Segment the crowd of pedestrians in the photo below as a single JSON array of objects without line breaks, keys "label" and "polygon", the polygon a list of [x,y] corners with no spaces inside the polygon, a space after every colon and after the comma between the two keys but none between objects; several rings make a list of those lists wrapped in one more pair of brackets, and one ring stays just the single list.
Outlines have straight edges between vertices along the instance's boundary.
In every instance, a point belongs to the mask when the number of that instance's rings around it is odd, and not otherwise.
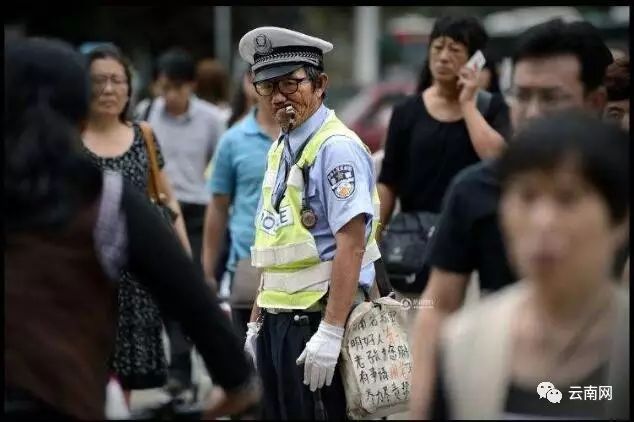
[{"label": "crowd of pedestrians", "polygon": [[[156,58],[149,97],[132,105],[132,68],[121,49],[108,43],[81,54],[65,42],[41,38],[5,39],[5,416],[104,419],[107,381],[114,379],[124,390],[127,408],[134,390],[162,388],[176,395],[194,389],[192,355],[200,355],[214,386],[205,401],[207,417],[231,415],[269,419],[346,419],[350,384],[341,365],[347,318],[356,305],[385,296],[407,304],[409,354],[400,356],[410,368],[408,416],[415,419],[584,418],[629,419],[629,56],[615,57],[590,22],[545,21],[522,32],[507,53],[513,65],[510,91],[501,93],[495,57],[490,56],[484,26],[474,16],[446,15],[435,20],[417,90],[393,108],[381,160],[375,162],[364,142],[328,107],[330,42],[286,28],[259,27],[243,35],[236,49],[248,67],[232,85],[225,65],[212,57],[196,59],[183,48],[171,48]],[[584,386],[610,386],[609,400],[575,401],[568,392]],[[465,307],[466,289],[476,280],[479,299]],[[473,57],[483,52],[487,64],[473,67]]]}]

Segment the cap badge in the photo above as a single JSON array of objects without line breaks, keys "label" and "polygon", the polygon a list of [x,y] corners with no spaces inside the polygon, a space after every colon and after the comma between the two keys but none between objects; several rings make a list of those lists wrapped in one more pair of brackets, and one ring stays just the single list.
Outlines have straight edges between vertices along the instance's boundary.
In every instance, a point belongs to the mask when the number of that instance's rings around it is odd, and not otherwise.
[{"label": "cap badge", "polygon": [[257,53],[262,54],[268,54],[272,49],[272,44],[270,40],[266,35],[262,34],[261,34],[254,38],[254,46]]}]

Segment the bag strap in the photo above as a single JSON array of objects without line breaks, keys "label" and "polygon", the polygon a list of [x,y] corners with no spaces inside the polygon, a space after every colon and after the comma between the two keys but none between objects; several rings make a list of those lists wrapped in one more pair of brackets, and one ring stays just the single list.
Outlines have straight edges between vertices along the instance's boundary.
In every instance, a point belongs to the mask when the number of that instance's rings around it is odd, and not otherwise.
[{"label": "bag strap", "polygon": [[155,144],[155,139],[150,125],[146,122],[138,122],[141,129],[146,146],[149,166],[148,183],[148,195],[152,201],[162,203],[166,201],[166,196],[160,180],[160,172]]},{"label": "bag strap", "polygon": [[149,101],[149,103],[145,110],[142,121],[143,120],[147,122],[152,108],[154,104],[155,99],[152,97]]},{"label": "bag strap", "polygon": [[482,116],[486,118],[486,114],[488,113],[492,97],[492,95],[489,91],[483,90],[479,90],[477,94],[476,101],[476,106],[482,115]]}]

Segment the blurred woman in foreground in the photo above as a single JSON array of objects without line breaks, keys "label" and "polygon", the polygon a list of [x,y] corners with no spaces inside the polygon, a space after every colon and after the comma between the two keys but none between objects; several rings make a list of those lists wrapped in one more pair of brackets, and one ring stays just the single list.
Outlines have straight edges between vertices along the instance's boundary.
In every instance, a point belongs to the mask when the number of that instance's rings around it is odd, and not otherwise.
[{"label": "blurred woman in foreground", "polygon": [[[538,417],[589,418],[629,418],[629,301],[627,293],[611,279],[612,256],[628,231],[629,146],[627,136],[620,130],[583,115],[559,115],[536,121],[515,137],[500,162],[502,188],[501,221],[509,253],[516,268],[523,279],[452,317],[443,328],[435,409],[435,418],[501,418],[522,419]],[[594,386],[596,397],[588,400],[587,386]]]},{"label": "blurred woman in foreground", "polygon": [[230,323],[219,308],[216,298],[208,288],[158,211],[118,174],[101,172],[86,159],[81,150],[80,129],[86,120],[89,103],[89,76],[83,58],[65,43],[41,39],[21,39],[5,43],[5,111],[4,128],[5,174],[5,237],[5,416],[28,417],[103,419],[109,357],[112,352],[116,329],[118,274],[126,263],[148,288],[164,311],[182,323],[185,331],[193,340],[216,384],[225,390],[213,390],[208,417],[237,412],[254,404],[259,395],[252,370]]}]

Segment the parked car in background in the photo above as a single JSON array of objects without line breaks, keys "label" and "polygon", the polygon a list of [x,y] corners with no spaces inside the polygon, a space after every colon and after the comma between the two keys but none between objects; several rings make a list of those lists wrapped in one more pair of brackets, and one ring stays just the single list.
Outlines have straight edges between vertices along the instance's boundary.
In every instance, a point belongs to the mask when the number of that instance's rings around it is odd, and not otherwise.
[{"label": "parked car in background", "polygon": [[373,153],[382,148],[387,132],[393,106],[415,91],[415,83],[410,81],[391,81],[389,82],[382,82],[364,89],[346,103],[345,103],[339,116],[344,123],[359,135]]}]

